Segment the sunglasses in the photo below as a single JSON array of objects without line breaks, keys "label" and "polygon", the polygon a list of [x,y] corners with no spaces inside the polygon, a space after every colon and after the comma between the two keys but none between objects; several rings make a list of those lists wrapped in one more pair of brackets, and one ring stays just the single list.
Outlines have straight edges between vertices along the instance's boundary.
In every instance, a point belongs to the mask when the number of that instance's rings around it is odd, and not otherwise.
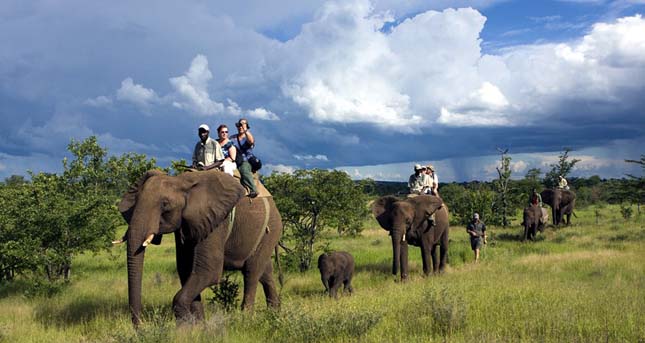
[{"label": "sunglasses", "polygon": [[220,134],[224,133],[228,133],[228,131],[220,131]]}]

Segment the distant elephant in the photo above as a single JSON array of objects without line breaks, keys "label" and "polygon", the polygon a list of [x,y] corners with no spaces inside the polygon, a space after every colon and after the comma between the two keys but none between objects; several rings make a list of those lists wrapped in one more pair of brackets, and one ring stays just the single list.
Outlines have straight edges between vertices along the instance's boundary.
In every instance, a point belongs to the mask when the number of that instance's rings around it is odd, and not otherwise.
[{"label": "distant elephant", "polygon": [[541,195],[543,203],[548,204],[552,209],[553,226],[564,222],[564,217],[566,214],[566,224],[570,226],[570,220],[575,204],[576,195],[573,191],[556,188],[554,189],[546,189],[541,192]]},{"label": "distant elephant", "polygon": [[319,255],[318,266],[323,284],[330,297],[337,298],[337,291],[340,287],[343,283],[343,292],[347,291],[351,294],[353,290],[351,283],[354,271],[354,258],[350,253],[342,251],[330,252]]},{"label": "distant elephant", "polygon": [[522,241],[530,240],[534,240],[536,235],[537,231],[543,232],[545,223],[541,219],[543,216],[543,209],[538,205],[531,204],[524,209],[523,214],[523,220],[522,224],[524,227],[524,232],[523,236]]},{"label": "distant elephant", "polygon": [[[281,217],[271,196],[252,199],[244,196],[245,192],[239,181],[231,176],[216,170],[210,171],[189,172],[176,176],[169,176],[159,171],[149,171],[125,193],[118,207],[129,226],[124,238],[127,242],[128,290],[132,320],[136,327],[140,322],[142,305],[141,298],[142,271],[146,245],[160,243],[161,235],[173,232],[175,236],[177,269],[182,287],[173,298],[173,310],[178,323],[194,320],[203,320],[204,316],[200,293],[207,287],[218,283],[224,270],[242,270],[244,286],[243,308],[253,308],[258,281],[262,284],[268,305],[274,307],[279,306],[279,297],[273,280],[271,256],[279,241],[283,229]],[[233,210],[233,221],[228,215]]]},{"label": "distant elephant", "polygon": [[[392,196],[385,196],[378,199],[372,204],[372,211],[380,226],[389,232],[392,240],[393,256],[392,274],[397,275],[400,267],[401,271],[401,281],[408,278],[408,243],[421,248],[424,275],[429,275],[431,266],[434,273],[443,271],[447,260],[449,239],[449,228],[448,209],[439,196],[419,195],[419,196],[403,199]],[[436,258],[436,245],[440,245],[440,257]],[[433,213],[435,220],[430,220]]]}]

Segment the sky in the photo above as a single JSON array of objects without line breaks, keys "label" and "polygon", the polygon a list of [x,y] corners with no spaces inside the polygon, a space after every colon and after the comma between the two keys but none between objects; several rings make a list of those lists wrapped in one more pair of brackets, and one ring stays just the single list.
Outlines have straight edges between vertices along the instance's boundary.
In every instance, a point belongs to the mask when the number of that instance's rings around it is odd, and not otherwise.
[{"label": "sky", "polygon": [[580,160],[571,176],[623,177],[626,173],[641,174],[641,170],[623,160],[640,158],[645,146],[645,0],[566,0],[552,1],[488,0],[458,1],[383,0],[181,1],[158,0],[91,2],[80,0],[4,0],[0,12],[0,180],[14,174],[26,175],[27,171],[60,172],[71,139],[81,140],[94,134],[111,155],[133,152],[155,158],[160,166],[168,166],[172,160],[190,160],[200,124],[206,123],[214,130],[220,124],[232,125],[241,117],[247,118],[256,140],[255,152],[263,161],[262,175],[304,168],[333,168],[347,171],[353,178],[406,182],[415,164],[434,164],[441,182],[495,179],[500,149],[509,149],[514,178],[522,178],[531,167],[547,172],[565,147],[572,149],[571,156]]}]

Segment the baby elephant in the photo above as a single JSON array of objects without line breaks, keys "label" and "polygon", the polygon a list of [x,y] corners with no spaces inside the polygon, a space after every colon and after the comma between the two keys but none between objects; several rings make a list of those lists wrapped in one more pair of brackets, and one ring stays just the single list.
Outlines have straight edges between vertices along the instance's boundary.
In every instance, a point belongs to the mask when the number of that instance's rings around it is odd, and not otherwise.
[{"label": "baby elephant", "polygon": [[330,297],[337,298],[337,292],[342,282],[344,286],[343,291],[349,291],[350,295],[352,292],[351,280],[354,272],[354,260],[351,254],[347,252],[331,252],[320,255],[318,262],[318,267],[320,271],[323,284]]}]

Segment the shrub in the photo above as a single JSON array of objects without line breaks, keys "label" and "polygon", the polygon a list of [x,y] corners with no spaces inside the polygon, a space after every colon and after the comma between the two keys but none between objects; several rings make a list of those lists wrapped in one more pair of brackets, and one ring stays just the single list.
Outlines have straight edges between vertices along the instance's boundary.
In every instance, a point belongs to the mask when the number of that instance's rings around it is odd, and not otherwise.
[{"label": "shrub", "polygon": [[231,279],[232,274],[226,274],[218,284],[209,288],[213,291],[214,296],[208,300],[210,304],[216,304],[220,306],[225,312],[229,312],[237,308],[239,303],[238,297],[240,292],[240,284],[236,281]]}]

